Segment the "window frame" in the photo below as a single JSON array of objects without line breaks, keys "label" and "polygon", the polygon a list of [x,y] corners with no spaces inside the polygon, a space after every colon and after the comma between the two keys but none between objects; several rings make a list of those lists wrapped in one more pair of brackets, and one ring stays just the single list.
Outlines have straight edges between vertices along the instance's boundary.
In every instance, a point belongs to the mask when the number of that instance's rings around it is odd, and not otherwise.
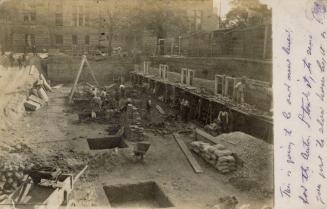
[{"label": "window frame", "polygon": [[[56,34],[55,37],[55,44],[58,45],[63,45],[64,43],[63,35],[59,34]],[[60,40],[59,42],[57,41]]]},{"label": "window frame", "polygon": [[78,36],[74,34],[72,36],[72,45],[78,45]]}]

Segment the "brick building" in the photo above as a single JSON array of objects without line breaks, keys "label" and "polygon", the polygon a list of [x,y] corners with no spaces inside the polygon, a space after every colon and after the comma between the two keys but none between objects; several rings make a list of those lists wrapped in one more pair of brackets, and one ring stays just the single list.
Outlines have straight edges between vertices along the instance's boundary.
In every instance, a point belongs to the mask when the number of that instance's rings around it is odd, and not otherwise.
[{"label": "brick building", "polygon": [[[106,23],[105,15],[113,6],[112,1],[90,0],[59,0],[55,1],[47,0],[31,0],[27,1],[15,0],[11,0],[0,6],[4,10],[10,13],[10,21],[6,20],[4,25],[4,18],[0,18],[2,30],[7,32],[0,36],[1,43],[7,47],[19,52],[30,51],[34,45],[38,51],[42,51],[43,49],[56,48],[69,53],[73,53],[94,50],[101,45],[108,47],[108,29]],[[172,7],[179,9],[181,16],[188,16],[191,31],[196,31],[200,30],[209,31],[215,29],[216,21],[212,21],[216,18],[213,12],[213,4],[212,0],[180,0],[176,1],[170,1]],[[112,47],[124,46],[124,37],[117,36],[112,41]],[[141,4],[148,4],[143,0],[128,0],[129,8]]]},{"label": "brick building", "polygon": [[38,51],[50,48],[58,48],[65,51],[72,51],[75,45],[76,46],[88,48],[93,47],[98,43],[97,20],[93,14],[95,14],[97,9],[95,1],[91,0],[62,0],[50,3],[50,0],[35,0],[27,1],[11,0],[10,12],[16,15],[12,15],[11,34],[10,40],[14,51],[29,51],[31,47],[35,45]]}]

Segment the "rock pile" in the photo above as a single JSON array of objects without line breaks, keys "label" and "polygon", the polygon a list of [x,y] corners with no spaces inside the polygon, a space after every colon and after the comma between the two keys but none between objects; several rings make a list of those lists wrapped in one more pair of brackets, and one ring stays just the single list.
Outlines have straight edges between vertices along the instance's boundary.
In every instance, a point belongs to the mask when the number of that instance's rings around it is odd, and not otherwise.
[{"label": "rock pile", "polygon": [[23,172],[25,169],[29,169],[24,164],[16,165],[8,164],[4,164],[6,165],[0,166],[3,168],[0,173],[0,202],[7,198],[10,194],[14,192],[23,182],[26,177]]},{"label": "rock pile", "polygon": [[191,143],[191,147],[194,152],[198,154],[210,164],[215,167],[218,171],[224,174],[229,173],[235,171],[237,167],[235,158],[234,157],[233,153],[222,145],[221,144],[211,145],[208,143],[200,141],[195,141]]}]

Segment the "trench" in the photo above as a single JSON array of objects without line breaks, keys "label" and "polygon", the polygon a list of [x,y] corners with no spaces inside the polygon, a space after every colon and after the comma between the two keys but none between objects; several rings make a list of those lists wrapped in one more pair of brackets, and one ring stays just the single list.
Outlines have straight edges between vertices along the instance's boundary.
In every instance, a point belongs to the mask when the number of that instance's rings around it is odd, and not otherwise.
[{"label": "trench", "polygon": [[144,182],[129,184],[120,184],[116,185],[104,186],[103,188],[108,199],[110,206],[114,208],[167,208],[174,207],[174,205],[156,182],[152,181]]}]

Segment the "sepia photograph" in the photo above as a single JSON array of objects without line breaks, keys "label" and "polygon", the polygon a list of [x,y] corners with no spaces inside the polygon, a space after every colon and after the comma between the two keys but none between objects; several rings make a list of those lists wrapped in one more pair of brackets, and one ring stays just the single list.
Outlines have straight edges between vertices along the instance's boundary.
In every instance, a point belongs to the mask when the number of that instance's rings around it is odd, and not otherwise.
[{"label": "sepia photograph", "polygon": [[0,0],[0,208],[19,209],[129,208],[238,209],[274,209],[274,158],[272,6],[264,0]]}]

